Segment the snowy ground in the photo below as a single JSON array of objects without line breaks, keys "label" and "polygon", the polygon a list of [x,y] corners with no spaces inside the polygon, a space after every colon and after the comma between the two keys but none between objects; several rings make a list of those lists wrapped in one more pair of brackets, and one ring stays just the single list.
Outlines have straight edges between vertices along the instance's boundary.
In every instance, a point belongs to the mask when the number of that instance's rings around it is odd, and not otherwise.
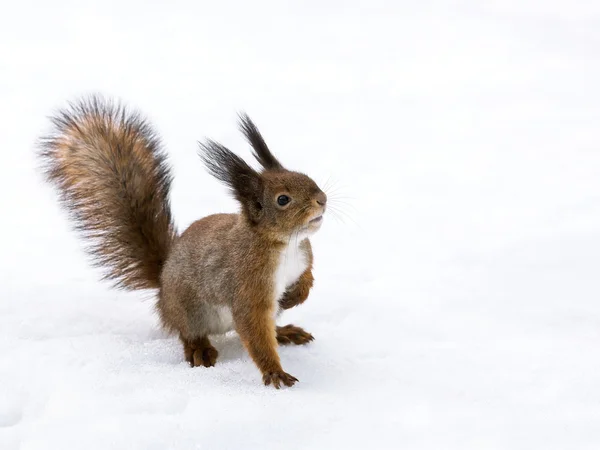
[{"label": "snowy ground", "polygon": [[[507,1],[484,7],[482,2],[395,1],[281,2],[126,1],[89,3],[62,0],[7,2],[0,17],[0,190],[2,255],[0,261],[0,449],[17,449],[367,448],[442,449],[596,449],[600,447],[600,11],[598,2]],[[172,194],[173,208],[180,229],[203,215],[236,208],[223,188],[205,172],[195,153],[197,140],[209,135],[250,156],[235,127],[236,110],[247,109],[284,165],[310,173],[319,183],[335,180],[342,223],[330,215],[314,241],[317,283],[307,304],[281,317],[313,332],[317,340],[308,347],[280,349],[284,367],[302,382],[281,392],[261,385],[260,376],[235,335],[214,340],[221,358],[213,369],[189,369],[178,342],[158,329],[151,295],[118,293],[97,281],[50,190],[40,182],[32,155],[35,138],[48,129],[46,116],[66,100],[94,90],[117,97],[146,112],[161,133],[172,159],[176,180]]]}]

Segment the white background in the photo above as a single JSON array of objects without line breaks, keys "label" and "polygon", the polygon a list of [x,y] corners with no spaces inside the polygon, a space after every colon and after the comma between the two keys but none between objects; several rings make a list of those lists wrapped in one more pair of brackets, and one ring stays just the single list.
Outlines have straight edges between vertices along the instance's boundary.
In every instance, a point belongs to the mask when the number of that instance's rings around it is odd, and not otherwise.
[{"label": "white background", "polygon": [[[0,24],[0,446],[4,449],[389,448],[420,449],[600,449],[600,3],[593,1],[455,1],[328,1],[116,1],[88,2],[59,0],[3,2]],[[221,356],[215,368],[188,368],[178,341],[159,330],[151,294],[116,292],[97,280],[51,189],[41,181],[34,156],[36,139],[50,128],[47,116],[70,100],[94,91],[118,98],[146,113],[162,136],[176,176],[171,199],[180,230],[205,214],[236,210],[225,189],[208,175],[196,154],[196,141],[210,135],[249,160],[250,152],[236,129],[236,111],[245,109],[257,123],[274,152],[287,167],[309,173],[320,185],[336,183],[329,191],[340,221],[331,209],[320,232],[314,239],[316,284],[306,304],[284,314],[280,322],[301,325],[317,337],[310,346],[280,349],[284,368],[302,381],[289,390],[266,388],[235,334],[213,340]]]}]

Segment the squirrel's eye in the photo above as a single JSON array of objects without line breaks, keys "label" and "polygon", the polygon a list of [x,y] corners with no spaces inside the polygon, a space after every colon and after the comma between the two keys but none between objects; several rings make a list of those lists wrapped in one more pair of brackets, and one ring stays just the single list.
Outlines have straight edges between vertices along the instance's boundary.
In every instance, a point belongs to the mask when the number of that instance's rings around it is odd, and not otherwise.
[{"label": "squirrel's eye", "polygon": [[282,195],[278,197],[277,200],[278,205],[283,206],[284,206],[289,203],[291,199],[287,196],[286,195]]}]

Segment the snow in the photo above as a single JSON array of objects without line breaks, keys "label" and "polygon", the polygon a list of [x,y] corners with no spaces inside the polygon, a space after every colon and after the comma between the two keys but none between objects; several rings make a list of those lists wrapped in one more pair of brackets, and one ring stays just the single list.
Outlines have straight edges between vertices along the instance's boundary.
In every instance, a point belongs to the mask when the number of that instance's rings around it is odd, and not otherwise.
[{"label": "snow", "polygon": [[[596,449],[600,447],[600,137],[600,8],[598,2],[520,1],[488,2],[392,1],[225,2],[30,1],[8,4],[0,17],[0,152],[0,211],[0,449],[330,449],[334,448],[479,449]],[[188,368],[177,340],[159,329],[151,293],[119,293],[98,281],[52,192],[40,179],[33,154],[35,139],[49,129],[46,116],[69,100],[93,91],[116,97],[145,112],[162,136],[176,174],[172,197],[174,215],[181,230],[202,215],[235,209],[224,188],[208,176],[196,154],[196,141],[208,136],[221,141],[249,160],[250,153],[235,125],[236,111],[247,110],[282,163],[327,184],[340,221],[331,209],[313,241],[316,283],[307,303],[281,316],[280,323],[302,325],[317,338],[309,346],[280,348],[284,369],[301,380],[295,387],[278,391],[262,386],[260,376],[235,334],[213,339],[220,354],[215,368]]]}]

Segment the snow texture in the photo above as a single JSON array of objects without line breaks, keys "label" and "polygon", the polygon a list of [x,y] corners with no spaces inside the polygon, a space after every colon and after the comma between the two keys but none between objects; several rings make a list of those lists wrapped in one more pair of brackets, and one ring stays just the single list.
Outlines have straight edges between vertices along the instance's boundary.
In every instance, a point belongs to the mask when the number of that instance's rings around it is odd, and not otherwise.
[{"label": "snow texture", "polygon": [[[5,1],[0,17],[0,212],[0,449],[76,449],[599,449],[600,443],[600,4],[596,1],[322,1],[87,1]],[[323,227],[313,239],[316,284],[307,303],[281,316],[280,322],[303,326],[317,338],[309,346],[280,348],[283,367],[301,382],[280,392],[265,386],[235,333],[213,340],[221,355],[215,367],[191,369],[184,361],[179,342],[159,329],[151,294],[116,292],[98,281],[51,190],[41,181],[33,155],[36,138],[49,129],[47,116],[67,101],[92,91],[118,97],[145,113],[161,133],[176,175],[171,198],[179,229],[206,214],[236,210],[225,189],[207,174],[196,154],[196,141],[210,135],[250,160],[250,152],[235,124],[237,110],[247,110],[282,163],[327,184],[334,207],[327,213]]]}]

